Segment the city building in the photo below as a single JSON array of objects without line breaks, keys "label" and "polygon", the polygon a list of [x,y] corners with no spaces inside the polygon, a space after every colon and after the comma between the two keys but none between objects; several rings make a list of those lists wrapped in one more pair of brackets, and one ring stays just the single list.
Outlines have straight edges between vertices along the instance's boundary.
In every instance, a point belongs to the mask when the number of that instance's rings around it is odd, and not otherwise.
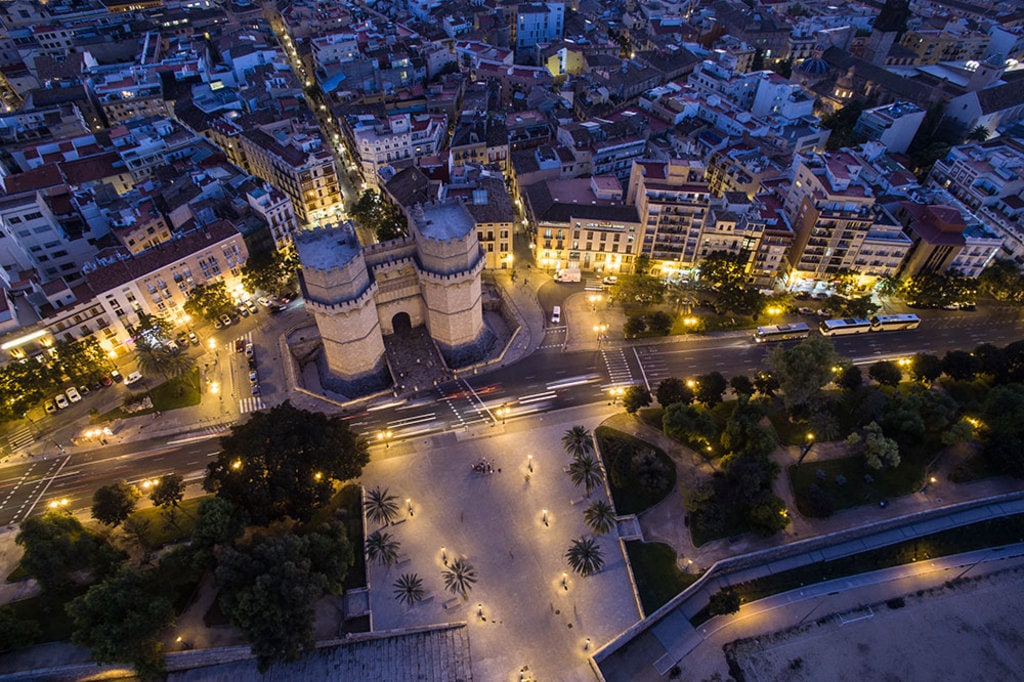
[{"label": "city building", "polygon": [[894,102],[894,103],[864,110],[859,117],[854,128],[854,133],[868,140],[882,142],[890,153],[901,153],[906,152],[925,117],[925,110],[909,102]]},{"label": "city building", "polygon": [[252,173],[275,187],[289,198],[296,217],[301,227],[322,223],[336,222],[340,217],[343,205],[332,151],[324,142],[318,129],[301,123],[296,119],[286,120],[244,131],[238,136]]},{"label": "city building", "polygon": [[158,70],[134,66],[117,65],[108,67],[96,67],[89,71],[86,81],[88,87],[98,103],[102,113],[109,125],[136,118],[154,116],[166,116],[170,113],[165,101],[160,76]]},{"label": "city building", "polygon": [[1002,248],[1002,238],[975,219],[968,223],[961,211],[954,207],[945,205],[927,205],[903,200],[894,207],[893,214],[901,223],[913,243],[899,271],[900,276],[912,276],[931,273],[944,274],[954,272],[966,278],[977,278]]},{"label": "city building", "polygon": [[534,48],[539,44],[555,42],[563,37],[565,2],[544,2],[542,3],[526,3],[516,6],[515,33],[515,46],[517,52]]},{"label": "city building", "polygon": [[363,169],[363,175],[368,184],[379,185],[378,172],[387,166],[413,165],[422,157],[439,155],[444,147],[447,137],[447,117],[443,114],[420,114],[396,113],[382,119],[371,115],[362,115],[350,118],[349,124],[354,145],[353,151],[358,157]]}]

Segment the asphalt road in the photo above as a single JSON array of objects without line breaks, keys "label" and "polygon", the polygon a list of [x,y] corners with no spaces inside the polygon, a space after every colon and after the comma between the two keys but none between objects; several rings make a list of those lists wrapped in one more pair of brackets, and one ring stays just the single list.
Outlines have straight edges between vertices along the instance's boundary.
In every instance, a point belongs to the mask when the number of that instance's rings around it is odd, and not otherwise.
[{"label": "asphalt road", "polygon": [[[716,370],[728,377],[761,369],[774,345],[756,345],[745,335],[722,338],[688,337],[651,345],[605,344],[601,349],[567,352],[561,350],[562,329],[551,332],[538,352],[517,364],[483,375],[467,375],[402,401],[382,400],[359,412],[343,415],[372,442],[380,432],[390,432],[392,442],[428,434],[478,427],[611,399],[608,388],[640,383],[654,389],[666,376],[688,377]],[[61,455],[55,447],[50,457],[0,468],[0,525],[20,522],[27,514],[40,511],[52,500],[67,498],[71,509],[88,509],[94,489],[120,478],[135,482],[174,471],[194,480],[201,477],[204,466],[217,447],[213,435],[208,440],[181,444],[152,441],[109,446],[100,452]],[[985,341],[1000,346],[1022,338],[1018,311],[1003,308],[971,313],[927,313],[922,327],[915,331],[875,333],[833,338],[838,354],[865,365],[880,359],[903,357],[922,351],[940,354],[952,349],[970,349]],[[272,324],[271,334],[283,322]],[[256,327],[257,319],[244,326]]]}]

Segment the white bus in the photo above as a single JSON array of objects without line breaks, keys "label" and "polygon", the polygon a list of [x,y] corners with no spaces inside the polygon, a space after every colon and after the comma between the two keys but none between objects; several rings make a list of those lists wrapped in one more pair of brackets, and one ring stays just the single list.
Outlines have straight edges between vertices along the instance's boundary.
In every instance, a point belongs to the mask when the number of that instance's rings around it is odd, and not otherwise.
[{"label": "white bus", "polygon": [[758,327],[756,332],[753,336],[753,340],[758,343],[777,341],[782,341],[807,338],[810,333],[810,329],[806,323],[795,323],[778,325]]},{"label": "white bus", "polygon": [[870,332],[872,329],[872,324],[869,320],[861,318],[846,318],[844,319],[835,319],[823,320],[820,324],[819,329],[822,335],[827,336],[857,334]]},{"label": "white bus", "polygon": [[880,315],[871,317],[872,331],[909,330],[915,329],[919,327],[921,320],[916,314],[895,314],[893,315]]}]

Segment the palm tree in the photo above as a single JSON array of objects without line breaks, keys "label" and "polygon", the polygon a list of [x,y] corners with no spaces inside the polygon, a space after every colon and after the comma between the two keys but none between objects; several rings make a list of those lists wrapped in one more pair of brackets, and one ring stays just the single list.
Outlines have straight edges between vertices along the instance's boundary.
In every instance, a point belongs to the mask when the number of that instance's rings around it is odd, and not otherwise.
[{"label": "palm tree", "polygon": [[600,500],[592,503],[584,510],[584,520],[588,527],[597,535],[601,535],[610,532],[615,523],[615,514],[613,509],[609,503]]},{"label": "palm tree", "polygon": [[598,487],[603,482],[603,473],[597,460],[591,454],[586,454],[582,456],[577,456],[569,466],[568,473],[573,483],[578,487],[582,484],[585,488],[587,498],[594,488]]},{"label": "palm tree", "polygon": [[565,555],[571,569],[585,577],[598,572],[602,568],[604,561],[603,552],[595,539],[583,536],[573,540]]},{"label": "palm tree", "polygon": [[194,359],[186,354],[176,352],[165,346],[152,343],[140,336],[136,341],[135,348],[135,354],[140,370],[144,374],[162,374],[166,380],[185,375],[194,365]]},{"label": "palm tree", "polygon": [[366,554],[372,560],[384,565],[393,565],[397,560],[400,543],[394,539],[388,532],[376,531],[366,538]]},{"label": "palm tree", "polygon": [[477,576],[475,568],[466,560],[462,558],[455,558],[448,566],[447,570],[443,571],[442,574],[446,590],[454,594],[460,594],[464,599],[468,599],[468,594],[471,589],[473,584],[477,582]]},{"label": "palm tree", "polygon": [[388,489],[377,486],[367,492],[364,506],[368,519],[382,525],[386,525],[395,519],[399,513],[399,506],[397,500],[397,496],[390,494]]},{"label": "palm tree", "polygon": [[415,573],[401,575],[393,584],[394,593],[399,602],[410,606],[422,600],[425,593],[422,584],[422,579]]},{"label": "palm tree", "polygon": [[594,447],[591,433],[583,425],[577,425],[566,431],[561,440],[564,450],[571,456],[576,457],[593,452]]}]

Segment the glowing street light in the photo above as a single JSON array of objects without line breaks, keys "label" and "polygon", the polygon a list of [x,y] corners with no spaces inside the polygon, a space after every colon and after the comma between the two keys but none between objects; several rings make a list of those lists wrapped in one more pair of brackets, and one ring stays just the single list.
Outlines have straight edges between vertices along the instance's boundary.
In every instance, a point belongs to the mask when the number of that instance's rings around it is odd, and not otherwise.
[{"label": "glowing street light", "polygon": [[376,435],[377,440],[384,443],[386,449],[390,447],[390,443],[389,442],[393,435],[392,431],[388,430],[378,431]]},{"label": "glowing street light", "polygon": [[609,392],[612,397],[612,405],[616,405],[621,397],[624,395],[625,391],[624,387],[618,386],[620,387],[613,387],[609,389]]}]

